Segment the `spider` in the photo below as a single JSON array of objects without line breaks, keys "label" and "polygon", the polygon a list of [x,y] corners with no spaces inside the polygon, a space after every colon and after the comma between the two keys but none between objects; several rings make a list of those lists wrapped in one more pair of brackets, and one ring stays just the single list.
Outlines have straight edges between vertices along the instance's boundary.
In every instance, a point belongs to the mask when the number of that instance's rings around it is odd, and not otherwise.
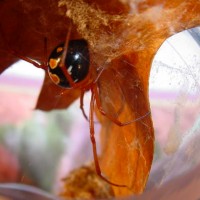
[{"label": "spider", "polygon": [[[70,40],[70,35],[72,26],[70,25],[66,38],[66,41],[61,43],[53,49],[48,59],[41,63],[36,62],[30,58],[19,55],[16,51],[9,50],[11,54],[21,59],[34,65],[35,67],[43,69],[47,71],[53,83],[54,83],[60,87],[67,89],[73,89],[78,88],[81,90],[80,105],[83,114],[85,118],[89,121],[90,133],[90,137],[92,145],[94,161],[96,171],[97,175],[101,177],[105,181],[110,184],[114,186],[121,187],[129,187],[125,185],[112,182],[109,180],[102,174],[98,159],[94,127],[94,108],[96,103],[98,109],[102,115],[106,117],[119,126],[125,126],[142,119],[149,115],[149,112],[132,120],[122,122],[118,120],[118,116],[123,108],[123,104],[114,115],[108,110],[106,112],[102,105],[100,97],[100,93],[103,89],[99,83],[101,76],[104,72],[105,68],[100,66],[95,73],[90,61],[90,55],[88,42],[84,39]],[[89,90],[91,91],[91,99],[90,104],[89,119],[86,114],[83,107],[83,101],[84,93]],[[46,59],[46,51],[47,47],[45,38],[44,52],[44,56]],[[120,84],[117,81],[116,84]]]}]

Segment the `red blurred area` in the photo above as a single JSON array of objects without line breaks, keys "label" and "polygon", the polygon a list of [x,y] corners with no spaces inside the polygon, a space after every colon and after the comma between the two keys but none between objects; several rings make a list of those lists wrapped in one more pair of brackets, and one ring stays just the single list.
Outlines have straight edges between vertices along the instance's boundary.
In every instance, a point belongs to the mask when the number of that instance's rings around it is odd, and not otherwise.
[{"label": "red blurred area", "polygon": [[15,155],[10,151],[3,146],[0,146],[0,182],[2,183],[15,182],[19,179],[20,171],[20,167],[17,159]]}]

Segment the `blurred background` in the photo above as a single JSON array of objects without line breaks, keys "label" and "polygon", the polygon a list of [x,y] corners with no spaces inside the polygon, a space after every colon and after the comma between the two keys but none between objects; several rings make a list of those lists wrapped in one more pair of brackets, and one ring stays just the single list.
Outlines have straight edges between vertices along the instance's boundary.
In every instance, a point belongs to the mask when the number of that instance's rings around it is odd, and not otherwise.
[{"label": "blurred background", "polygon": [[[79,101],[77,101],[66,110],[57,110],[49,112],[44,112],[34,109],[42,84],[44,76],[43,70],[38,69],[23,61],[19,61],[6,70],[0,77],[0,154],[0,183],[15,183],[19,182],[36,186],[46,191],[56,193],[61,184],[60,181],[69,171],[85,162],[92,160],[92,154],[89,136],[89,128],[88,123],[84,118],[79,107]],[[161,187],[168,181],[188,172],[200,164],[200,159],[199,155],[200,147],[198,144],[200,137],[200,77],[200,27],[174,35],[168,39],[160,48],[153,60],[149,86],[150,92],[150,100],[156,140],[156,145],[153,166],[147,186],[146,190],[147,192],[155,187]],[[89,94],[85,97],[86,111],[88,110],[88,104],[90,100]],[[82,150],[86,153],[81,154]]]}]

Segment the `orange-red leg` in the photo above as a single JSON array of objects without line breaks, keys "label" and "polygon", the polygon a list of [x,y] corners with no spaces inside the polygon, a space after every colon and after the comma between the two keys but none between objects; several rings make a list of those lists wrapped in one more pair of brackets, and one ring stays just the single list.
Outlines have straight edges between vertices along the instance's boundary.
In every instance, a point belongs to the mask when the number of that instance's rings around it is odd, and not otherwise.
[{"label": "orange-red leg", "polygon": [[[89,120],[87,114],[85,113],[84,106],[84,98],[85,90],[83,89],[81,90],[80,103],[80,108],[84,117],[88,122]],[[98,121],[94,121],[94,123],[100,123]]]},{"label": "orange-red leg", "polygon": [[45,36],[44,41],[44,49],[43,62],[44,60],[43,65],[46,66],[48,65],[48,61],[47,48],[47,39]]},{"label": "orange-red leg", "polygon": [[0,34],[6,45],[7,47],[8,45],[8,50],[3,50],[1,51],[5,51],[12,55],[25,61],[33,65],[38,68],[40,68],[46,70],[47,70],[47,65],[42,64],[35,61],[27,57],[23,56],[22,56],[17,52],[13,50],[12,51],[9,47],[11,46],[8,44],[6,44],[7,42],[6,38],[2,30],[1,24],[0,26]]},{"label": "orange-red leg", "polygon": [[140,120],[150,115],[150,112],[148,112],[144,115],[133,120],[126,122],[120,122],[118,119],[114,118],[105,112],[102,107],[101,104],[99,97],[99,94],[97,90],[97,86],[95,85],[92,89],[92,91],[95,95],[95,99],[97,107],[101,114],[105,116],[113,122],[119,126],[125,126]]},{"label": "orange-red leg", "polygon": [[80,103],[80,108],[85,119],[88,121],[88,118],[85,112],[84,107],[84,98],[85,90],[81,90]]},{"label": "orange-red leg", "polygon": [[94,110],[95,98],[95,94],[93,89],[90,91],[92,92],[91,96],[90,107],[89,122],[90,128],[90,138],[92,143],[93,153],[95,167],[97,175],[100,177],[105,181],[110,184],[114,186],[121,187],[127,187],[126,185],[122,185],[114,183],[110,181],[102,175],[102,174],[99,163],[97,152],[96,142],[95,138],[94,123]]},{"label": "orange-red leg", "polygon": [[71,33],[72,26],[71,22],[66,36],[66,39],[63,52],[62,54],[61,61],[59,65],[59,66],[61,69],[63,73],[67,79],[69,83],[72,88],[75,87],[76,83],[75,83],[67,70],[65,66],[65,60],[67,55],[68,45]]},{"label": "orange-red leg", "polygon": [[17,52],[12,50],[13,51],[10,51],[11,54],[29,63],[33,65],[38,68],[40,68],[46,70],[47,70],[47,65],[45,65],[38,63],[35,61],[27,57],[19,55]]}]

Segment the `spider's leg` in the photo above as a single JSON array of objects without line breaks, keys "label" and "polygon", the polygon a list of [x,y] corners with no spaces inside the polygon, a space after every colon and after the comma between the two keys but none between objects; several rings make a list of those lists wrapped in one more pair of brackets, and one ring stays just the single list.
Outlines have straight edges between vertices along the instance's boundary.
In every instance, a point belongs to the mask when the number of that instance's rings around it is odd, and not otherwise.
[{"label": "spider's leg", "polygon": [[65,61],[67,54],[68,46],[70,38],[72,26],[71,22],[66,36],[66,37],[63,53],[61,59],[61,63],[60,61],[59,67],[60,67],[62,71],[69,83],[72,88],[75,87],[76,84],[75,83],[67,70],[65,66]]},{"label": "spider's leg", "polygon": [[97,107],[100,113],[105,116],[117,125],[120,126],[125,126],[138,121],[150,115],[150,112],[148,112],[144,115],[133,120],[125,122],[121,122],[117,119],[108,114],[103,110],[100,99],[99,98],[99,94],[97,90],[97,86],[95,84],[94,87],[93,86],[92,91],[95,95],[95,99]]},{"label": "spider's leg", "polygon": [[7,46],[6,42],[7,44],[6,36],[4,34],[1,24],[0,25],[0,35],[3,39],[4,42],[8,48],[7,50],[0,50],[3,51],[7,52],[7,53],[12,55],[25,61],[33,65],[38,68],[40,68],[46,70],[47,68],[47,66],[39,63],[30,58],[20,55],[18,52],[9,48],[10,45],[8,44]]},{"label": "spider's leg", "polygon": [[44,50],[43,59],[44,63],[43,64],[44,66],[48,66],[48,62],[47,49],[47,39],[45,36],[44,41]]},{"label": "spider's leg", "polygon": [[9,53],[17,57],[17,58],[21,58],[20,59],[25,61],[33,65],[38,68],[40,68],[46,70],[47,70],[47,66],[39,63],[27,57],[19,55],[19,53],[13,50],[8,51],[11,52]]},{"label": "spider's leg", "polygon": [[80,103],[80,108],[85,119],[88,121],[88,117],[85,112],[84,107],[84,98],[85,90],[81,90]]},{"label": "spider's leg", "polygon": [[95,167],[97,175],[102,179],[111,185],[119,187],[127,187],[126,185],[122,185],[114,183],[110,181],[102,175],[102,174],[99,163],[97,152],[95,136],[94,125],[94,109],[95,99],[95,95],[94,90],[91,90],[92,94],[91,94],[90,111],[89,119],[90,129],[90,138],[92,143],[93,153]]}]

